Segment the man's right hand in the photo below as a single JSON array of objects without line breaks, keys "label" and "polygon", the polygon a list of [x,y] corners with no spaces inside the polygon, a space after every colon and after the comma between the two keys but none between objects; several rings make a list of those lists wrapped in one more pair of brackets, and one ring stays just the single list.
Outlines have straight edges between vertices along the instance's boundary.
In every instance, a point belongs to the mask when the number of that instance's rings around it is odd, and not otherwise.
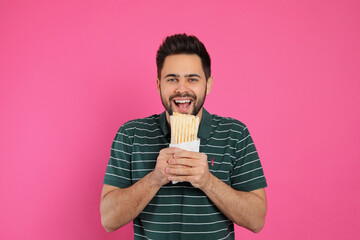
[{"label": "man's right hand", "polygon": [[158,156],[155,168],[152,175],[154,180],[159,186],[160,187],[170,182],[168,178],[170,176],[166,173],[166,169],[169,165],[168,161],[173,157],[176,151],[176,148],[170,147],[172,148],[165,148],[160,151]]},{"label": "man's right hand", "polygon": [[[163,185],[169,183],[169,174],[165,173],[169,165],[169,160],[181,149],[175,148],[166,148],[161,150],[158,156],[155,169],[130,187],[124,188],[120,188],[104,184],[101,200],[100,208],[102,224],[107,231],[111,232],[128,223],[141,213],[141,212],[151,200]],[[185,167],[180,165],[179,165],[175,167]]]},{"label": "man's right hand", "polygon": [[155,168],[151,174],[152,178],[154,182],[159,188],[164,185],[170,182],[169,178],[170,174],[166,172],[166,169],[170,167],[173,169],[180,168],[189,168],[188,166],[180,165],[170,165],[169,162],[170,159],[174,158],[174,154],[179,153],[177,152],[183,151],[179,148],[173,147],[168,147],[170,148],[165,148],[160,151],[158,156],[157,161]]},{"label": "man's right hand", "polygon": [[165,171],[168,166],[168,160],[173,157],[175,150],[174,148],[166,148],[161,150],[158,156],[155,169],[131,186],[126,188],[120,188],[108,185],[105,184],[103,188],[100,207],[101,219],[103,225],[107,232],[111,232],[128,223],[141,213],[141,212],[151,200],[161,187],[169,182],[168,176]]}]

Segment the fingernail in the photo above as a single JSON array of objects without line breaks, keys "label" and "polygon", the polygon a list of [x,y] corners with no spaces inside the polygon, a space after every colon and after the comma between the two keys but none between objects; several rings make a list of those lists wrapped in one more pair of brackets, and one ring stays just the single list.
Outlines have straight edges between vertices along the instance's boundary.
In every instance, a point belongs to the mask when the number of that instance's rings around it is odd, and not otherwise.
[{"label": "fingernail", "polygon": [[168,168],[166,168],[166,173],[169,173],[170,171],[170,169]]},{"label": "fingernail", "polygon": [[168,177],[168,180],[172,180],[172,177]]},{"label": "fingernail", "polygon": [[173,159],[169,159],[169,164],[172,164],[173,163]]}]

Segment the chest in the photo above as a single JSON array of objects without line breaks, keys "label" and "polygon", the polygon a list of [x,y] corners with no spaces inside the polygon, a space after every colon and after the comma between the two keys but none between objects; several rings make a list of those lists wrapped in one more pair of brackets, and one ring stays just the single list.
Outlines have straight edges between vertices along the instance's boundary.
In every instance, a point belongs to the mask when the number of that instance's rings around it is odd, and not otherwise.
[{"label": "chest", "polygon": [[[133,142],[131,164],[131,178],[134,184],[135,183],[153,170],[154,170],[159,152],[164,148],[168,148],[171,138],[163,136],[158,136],[154,137],[148,136],[148,138],[140,137],[134,137]],[[225,141],[210,138],[209,140],[201,139],[200,144],[200,152],[205,153],[207,156],[209,171],[219,179],[230,185],[230,178],[235,157],[234,155],[235,151],[235,146],[230,142],[223,142]]]}]

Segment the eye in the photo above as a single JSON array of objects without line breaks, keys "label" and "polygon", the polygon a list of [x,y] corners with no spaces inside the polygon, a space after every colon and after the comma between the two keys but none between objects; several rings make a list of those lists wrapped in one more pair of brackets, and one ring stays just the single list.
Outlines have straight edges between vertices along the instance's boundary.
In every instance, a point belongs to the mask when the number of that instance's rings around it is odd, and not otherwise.
[{"label": "eye", "polygon": [[177,80],[174,78],[170,78],[166,80],[169,82],[175,82]]},{"label": "eye", "polygon": [[195,78],[191,78],[189,79],[188,80],[188,81],[193,82],[199,81]]}]

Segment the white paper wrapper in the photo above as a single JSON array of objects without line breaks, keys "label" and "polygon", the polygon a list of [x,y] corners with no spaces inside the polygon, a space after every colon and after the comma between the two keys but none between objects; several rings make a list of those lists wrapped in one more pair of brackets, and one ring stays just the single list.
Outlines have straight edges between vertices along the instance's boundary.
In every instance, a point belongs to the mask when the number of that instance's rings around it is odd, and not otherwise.
[{"label": "white paper wrapper", "polygon": [[[199,152],[200,146],[200,139],[198,139],[198,140],[190,142],[183,143],[177,144],[170,144],[169,147],[176,147],[184,150],[196,152]],[[178,181],[172,181],[173,185],[174,184],[178,183]]]}]

